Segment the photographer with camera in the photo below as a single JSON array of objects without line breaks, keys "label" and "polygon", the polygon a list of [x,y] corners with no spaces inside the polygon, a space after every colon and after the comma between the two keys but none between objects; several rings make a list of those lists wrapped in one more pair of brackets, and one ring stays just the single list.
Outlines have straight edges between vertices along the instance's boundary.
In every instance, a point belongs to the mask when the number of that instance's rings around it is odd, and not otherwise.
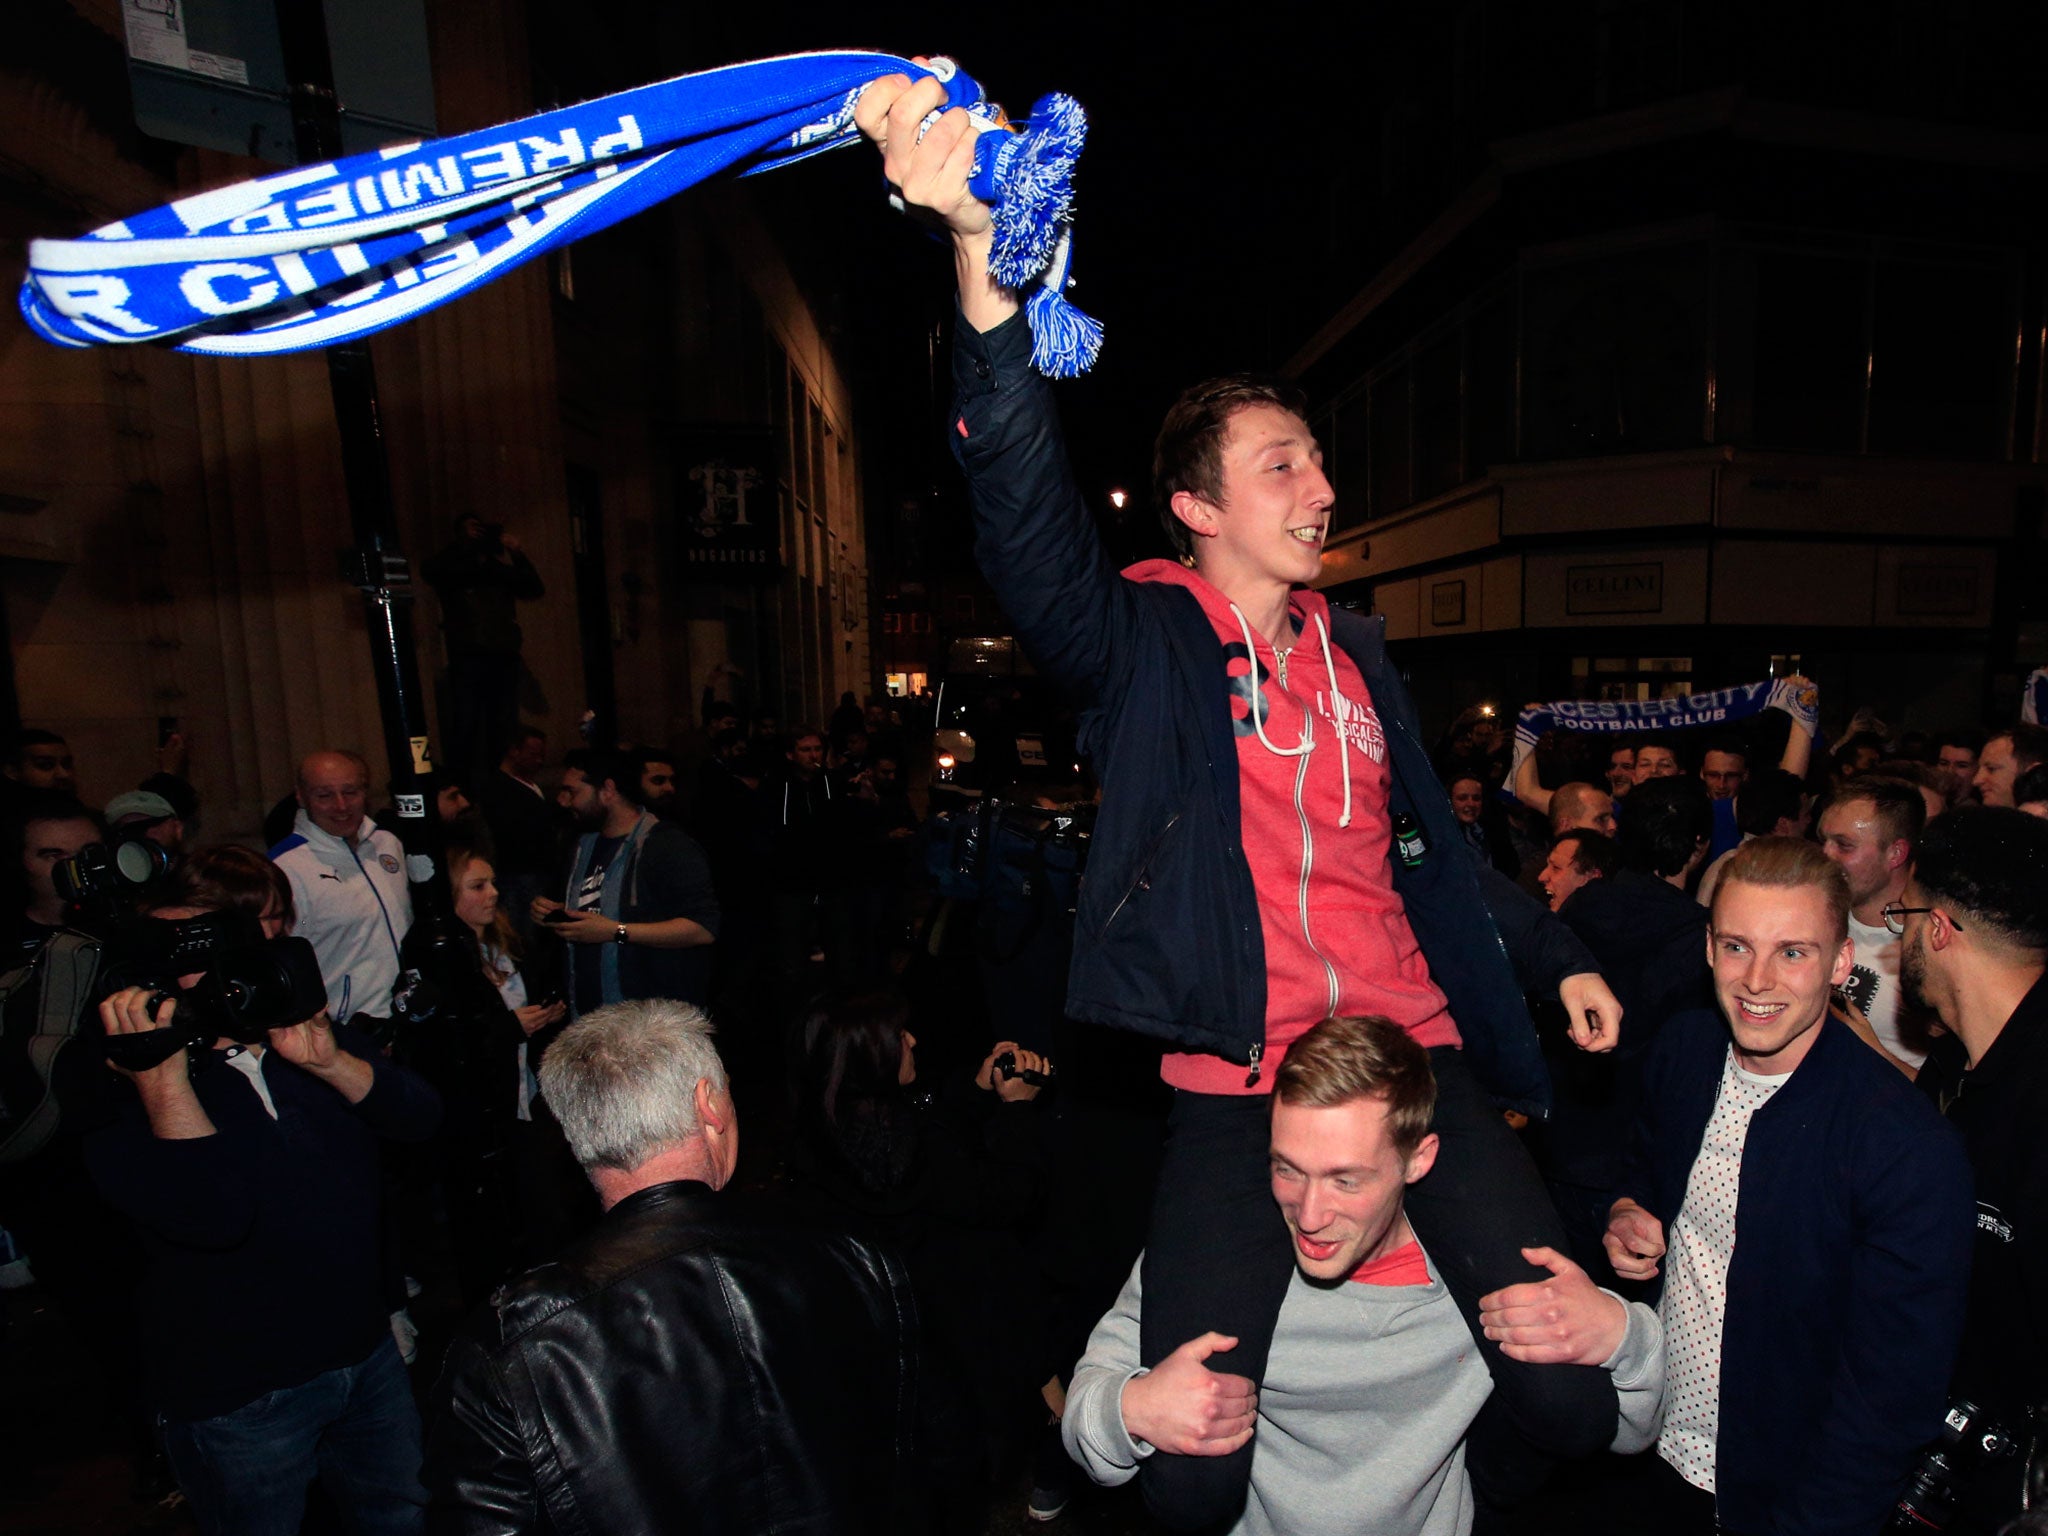
[{"label": "photographer with camera", "polygon": [[86,1135],[85,1159],[102,1193],[138,1226],[147,1258],[136,1291],[146,1368],[176,1477],[205,1533],[296,1530],[316,1476],[362,1532],[417,1532],[423,1523],[419,1419],[389,1326],[381,1281],[377,1140],[422,1141],[436,1129],[440,1100],[421,1078],[383,1058],[366,1036],[328,1020],[310,947],[284,936],[294,920],[291,888],[276,867],[255,853],[226,846],[193,855],[146,917],[117,943],[116,980],[130,980],[99,1004],[109,1067],[134,1088],[116,1117]]},{"label": "photographer with camera", "polygon": [[2048,824],[2012,808],[1952,810],[1926,825],[1900,899],[1884,908],[1883,920],[1900,938],[1899,974],[1907,999],[1932,1009],[1949,1032],[1935,1042],[1916,1082],[1961,1134],[1975,1176],[1976,1222],[1968,1306],[1946,1413],[1905,1497],[1895,1529],[1939,1529],[1988,1536],[2021,1514],[2029,1461],[2048,1462],[2036,1449],[2048,1381],[2048,1139],[2040,1117],[2048,1086]]},{"label": "photographer with camera", "polygon": [[[134,1237],[100,1196],[85,1168],[82,1130],[104,1115],[116,1085],[99,1068],[94,1005],[103,958],[98,916],[84,918],[73,900],[110,862],[98,819],[68,793],[44,787],[17,790],[10,825],[17,854],[16,923],[0,976],[0,1221],[31,1265],[39,1299],[60,1315],[112,1407],[141,1486],[162,1485],[137,1377],[135,1336],[125,1280],[135,1267]],[[15,1470],[0,1450],[0,1477]]]},{"label": "photographer with camera", "polygon": [[112,1236],[79,1158],[78,1129],[103,1093],[92,1044],[86,1043],[102,960],[101,928],[120,900],[101,825],[90,811],[66,793],[47,789],[22,790],[13,821],[22,901],[6,963],[0,966],[0,1223],[18,1239],[34,1261],[37,1277],[66,1310],[86,1317],[102,1292],[99,1276]]},{"label": "photographer with camera", "polygon": [[439,598],[448,659],[446,736],[450,765],[460,777],[473,779],[487,773],[519,723],[518,697],[523,636],[516,618],[516,602],[544,597],[542,578],[523,552],[518,537],[468,511],[456,518],[457,538],[426,561],[422,573]]}]

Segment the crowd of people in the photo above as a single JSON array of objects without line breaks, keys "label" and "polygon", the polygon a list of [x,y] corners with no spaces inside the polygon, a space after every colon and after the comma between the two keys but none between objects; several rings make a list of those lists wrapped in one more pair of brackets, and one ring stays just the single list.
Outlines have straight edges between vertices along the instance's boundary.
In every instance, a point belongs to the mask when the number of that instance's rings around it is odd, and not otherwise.
[{"label": "crowd of people", "polygon": [[[3,798],[20,872],[0,1001],[0,1212],[11,1286],[37,1285],[95,1368],[144,1487],[188,1503],[203,1530],[296,1530],[313,1487],[368,1530],[416,1529],[425,1500],[415,1388],[429,1385],[449,1338],[416,1327],[414,1312],[453,1320],[521,1271],[561,1252],[596,1223],[603,1207],[542,1084],[552,1048],[577,1023],[657,1000],[701,1034],[715,1005],[730,1057],[769,1126],[827,1114],[804,1091],[817,997],[875,991],[904,963],[917,829],[892,706],[844,707],[834,731],[742,729],[733,707],[707,693],[705,727],[694,749],[577,747],[552,760],[543,731],[516,726],[489,772],[426,781],[445,855],[446,911],[436,924],[364,756],[346,748],[308,754],[268,826],[268,851],[204,839],[191,787],[167,771],[92,808],[68,743],[51,731],[23,731],[6,761]],[[238,1009],[291,982],[287,937],[302,945],[303,1008],[276,1029],[239,1024]],[[995,1092],[991,1101],[1036,1095],[1021,1078]]]},{"label": "crowd of people", "polygon": [[7,765],[22,880],[16,968],[0,981],[0,1219],[207,1533],[298,1530],[314,1492],[361,1531],[981,1532],[1013,1482],[1035,1521],[1133,1481],[1155,1529],[1305,1536],[1552,1529],[1663,1536],[1867,1536],[1886,1529],[1998,1533],[2048,1499],[2048,1338],[2039,1227],[2048,1219],[2048,733],[2023,721],[1932,736],[1858,715],[1831,741],[1811,682],[1776,678],[1759,711],[1681,738],[1618,709],[1516,745],[1497,705],[1475,706],[1430,750],[1378,623],[1314,591],[1334,496],[1295,392],[1236,376],[1188,389],[1160,428],[1153,489],[1175,557],[1113,569],[1077,490],[1019,297],[987,279],[991,219],[966,184],[971,126],[932,79],[869,87],[856,110],[893,186],[951,241],[960,278],[951,443],[969,484],[981,560],[1027,653],[1070,697],[1099,791],[1088,805],[982,806],[920,821],[899,721],[848,696],[827,727],[787,733],[708,692],[690,751],[589,744],[556,755],[503,690],[531,568],[472,517],[441,579],[493,591],[465,612],[466,759],[434,783],[449,911],[376,812],[365,759],[345,748],[305,757],[267,852],[198,841],[199,808],[173,776],[86,809],[63,741],[28,732]]}]

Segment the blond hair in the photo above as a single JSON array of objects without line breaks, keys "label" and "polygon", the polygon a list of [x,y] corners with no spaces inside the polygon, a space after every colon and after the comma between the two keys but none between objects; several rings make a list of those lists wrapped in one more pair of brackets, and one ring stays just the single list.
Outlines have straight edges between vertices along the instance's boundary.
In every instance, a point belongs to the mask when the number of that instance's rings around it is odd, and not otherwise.
[{"label": "blond hair", "polygon": [[1833,925],[1833,939],[1838,943],[1847,938],[1851,899],[1847,879],[1842,870],[1814,844],[1798,837],[1766,836],[1750,839],[1739,846],[1728,859],[1715,890],[1710,924],[1716,919],[1725,892],[1736,883],[1771,889],[1811,888],[1819,890],[1826,899]]},{"label": "blond hair", "polygon": [[1412,1154],[1431,1127],[1437,1091],[1426,1050],[1401,1028],[1382,1016],[1332,1017],[1313,1026],[1290,1046],[1273,1085],[1278,1101],[1297,1107],[1335,1108],[1361,1099],[1378,1099],[1386,1105],[1389,1135],[1403,1158]]}]

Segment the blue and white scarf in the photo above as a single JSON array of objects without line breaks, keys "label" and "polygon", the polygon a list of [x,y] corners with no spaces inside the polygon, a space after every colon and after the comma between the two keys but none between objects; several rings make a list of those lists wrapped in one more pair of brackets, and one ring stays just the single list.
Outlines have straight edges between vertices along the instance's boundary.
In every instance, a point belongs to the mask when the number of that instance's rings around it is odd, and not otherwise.
[{"label": "blue and white scarf", "polygon": [[1517,771],[1543,734],[1553,730],[1571,733],[1612,734],[1678,730],[1725,724],[1754,717],[1767,708],[1780,708],[1811,731],[1817,722],[1817,690],[1804,678],[1782,678],[1678,697],[1646,701],[1562,701],[1525,708],[1517,719],[1513,767]]},{"label": "blue and white scarf", "polygon": [[858,140],[853,111],[862,86],[887,73],[936,74],[981,130],[971,188],[995,209],[991,276],[1012,289],[1039,284],[1026,307],[1039,371],[1069,377],[1093,363],[1102,329],[1064,301],[1071,255],[1072,170],[1086,131],[1085,115],[1071,97],[1047,95],[1023,123],[1011,123],[949,59],[922,65],[881,53],[839,50],[745,63],[656,83],[491,129],[311,165],[192,196],[69,240],[34,240],[19,304],[31,328],[59,346],[171,341],[180,351],[256,357],[330,346],[406,321],[486,283],[514,266],[629,216],[711,176],[772,170]]}]

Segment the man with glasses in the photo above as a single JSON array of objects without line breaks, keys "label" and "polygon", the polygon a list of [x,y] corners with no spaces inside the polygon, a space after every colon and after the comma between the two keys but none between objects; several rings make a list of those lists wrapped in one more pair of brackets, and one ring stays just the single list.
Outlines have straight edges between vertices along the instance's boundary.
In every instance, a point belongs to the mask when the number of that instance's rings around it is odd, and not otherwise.
[{"label": "man with glasses", "polygon": [[1960,1482],[1961,1508],[1947,1530],[1987,1536],[2021,1514],[2028,1444],[2048,1383],[2048,1138],[2041,1114],[2048,1092],[2048,823],[2015,810],[1986,808],[1945,814],[1926,828],[1902,900],[1885,908],[1886,922],[1901,934],[1904,984],[1938,1014],[1950,1033],[1935,1044],[1918,1083],[1962,1134],[1976,1178],[1977,1223],[1968,1312],[1950,1398],[1951,1406],[1975,1404],[1973,1436],[1996,1432],[2014,1445],[2001,1455],[1949,1457]]}]

